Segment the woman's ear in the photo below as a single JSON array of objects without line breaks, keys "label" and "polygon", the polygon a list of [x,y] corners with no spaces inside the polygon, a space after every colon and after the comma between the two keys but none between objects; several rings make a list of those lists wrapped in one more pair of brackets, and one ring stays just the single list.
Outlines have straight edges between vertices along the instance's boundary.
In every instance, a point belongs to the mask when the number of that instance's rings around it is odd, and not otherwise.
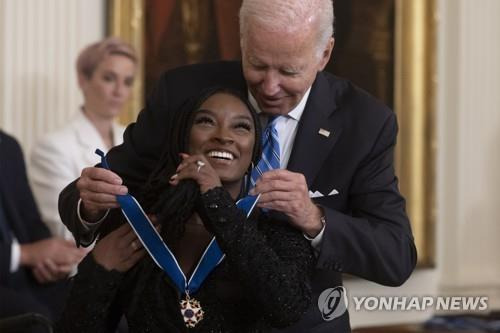
[{"label": "woman's ear", "polygon": [[87,84],[89,80],[84,74],[80,73],[78,73],[78,78],[77,76],[79,88],[83,91],[85,91]]}]

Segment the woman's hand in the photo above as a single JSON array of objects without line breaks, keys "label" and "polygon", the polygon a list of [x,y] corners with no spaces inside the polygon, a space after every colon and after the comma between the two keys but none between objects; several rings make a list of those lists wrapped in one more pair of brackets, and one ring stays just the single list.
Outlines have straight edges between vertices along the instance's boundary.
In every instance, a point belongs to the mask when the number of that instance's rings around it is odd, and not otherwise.
[{"label": "woman's hand", "polygon": [[215,187],[222,186],[219,176],[207,160],[205,156],[200,154],[191,156],[187,154],[181,153],[181,156],[183,160],[177,169],[177,173],[171,177],[169,183],[175,187],[182,179],[192,179],[196,181],[200,187],[200,191],[202,194]]},{"label": "woman's hand", "polygon": [[114,269],[120,272],[126,272],[132,267],[144,256],[146,252],[141,243],[133,231],[129,224],[124,224],[104,237],[104,238],[98,241],[92,251],[95,261],[109,271]]}]

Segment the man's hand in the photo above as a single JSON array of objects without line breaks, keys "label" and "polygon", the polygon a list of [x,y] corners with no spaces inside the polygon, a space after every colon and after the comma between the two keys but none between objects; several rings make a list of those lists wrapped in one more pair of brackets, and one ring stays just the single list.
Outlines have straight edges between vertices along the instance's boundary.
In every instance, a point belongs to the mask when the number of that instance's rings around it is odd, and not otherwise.
[{"label": "man's hand", "polygon": [[65,277],[70,273],[72,268],[80,262],[84,256],[88,253],[88,249],[81,248],[77,248],[74,242],[65,240],[61,238],[54,237],[34,242],[20,245],[21,253],[20,260],[20,264],[31,268],[35,277],[40,283],[44,283],[58,280]]},{"label": "man's hand", "polygon": [[34,276],[39,283],[47,283],[56,281],[67,277],[71,272],[74,266],[75,265],[58,265],[54,263],[52,259],[48,258],[42,262],[38,263],[34,268],[33,266],[32,272]]},{"label": "man's hand", "polygon": [[321,220],[322,213],[319,207],[314,204],[310,198],[308,189],[305,178],[302,174],[280,169],[266,172],[260,177],[255,186],[250,192],[251,195],[262,194],[257,205],[262,208],[272,209],[284,213],[291,219],[291,223],[297,228],[310,237],[314,237],[320,232],[323,227]]},{"label": "man's hand", "polygon": [[141,243],[132,229],[129,224],[124,224],[98,241],[92,251],[95,261],[109,271],[114,269],[120,272],[126,272],[132,267],[144,256],[146,252]]},{"label": "man's hand", "polygon": [[90,222],[99,220],[105,213],[106,209],[117,208],[120,206],[119,205],[116,199],[116,195],[122,195],[127,194],[128,190],[125,186],[122,185],[122,179],[116,174],[111,171],[101,168],[93,167],[83,168],[80,178],[75,185],[79,191],[82,201],[81,210],[82,218],[85,220]]}]

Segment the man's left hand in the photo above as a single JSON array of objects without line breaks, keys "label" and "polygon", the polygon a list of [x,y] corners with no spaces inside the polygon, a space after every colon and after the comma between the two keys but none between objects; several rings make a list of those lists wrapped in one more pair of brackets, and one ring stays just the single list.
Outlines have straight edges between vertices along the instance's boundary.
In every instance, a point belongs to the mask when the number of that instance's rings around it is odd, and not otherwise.
[{"label": "man's left hand", "polygon": [[55,263],[51,258],[47,258],[38,263],[32,270],[34,276],[37,281],[42,284],[53,282],[63,279],[69,276],[74,266],[75,265],[67,264],[61,265]]},{"label": "man's left hand", "polygon": [[257,182],[255,187],[250,192],[251,195],[261,194],[258,204],[259,207],[279,211],[287,215],[291,219],[291,224],[310,237],[314,237],[322,230],[323,226],[321,219],[322,213],[319,207],[314,204],[310,198],[308,189],[305,177],[301,174],[282,169],[278,169],[263,173]]}]

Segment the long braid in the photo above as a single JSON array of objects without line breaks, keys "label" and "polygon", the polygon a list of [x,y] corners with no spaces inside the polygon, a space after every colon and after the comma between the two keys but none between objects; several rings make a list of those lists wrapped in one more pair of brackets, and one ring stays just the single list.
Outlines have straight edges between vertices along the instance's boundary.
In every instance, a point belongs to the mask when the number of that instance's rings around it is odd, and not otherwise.
[{"label": "long braid", "polygon": [[196,106],[192,100],[186,102],[174,117],[174,125],[167,136],[165,149],[156,167],[150,176],[142,192],[142,198],[144,209],[149,213],[157,215],[162,227],[161,234],[168,246],[173,246],[176,240],[180,239],[184,233],[185,229],[185,221],[193,214],[195,201],[199,193],[199,188],[195,181],[191,180],[186,180],[182,181],[176,186],[169,185],[169,179],[176,171],[177,166],[182,162],[179,154],[186,151],[187,147],[188,130],[192,122],[193,108]]}]

